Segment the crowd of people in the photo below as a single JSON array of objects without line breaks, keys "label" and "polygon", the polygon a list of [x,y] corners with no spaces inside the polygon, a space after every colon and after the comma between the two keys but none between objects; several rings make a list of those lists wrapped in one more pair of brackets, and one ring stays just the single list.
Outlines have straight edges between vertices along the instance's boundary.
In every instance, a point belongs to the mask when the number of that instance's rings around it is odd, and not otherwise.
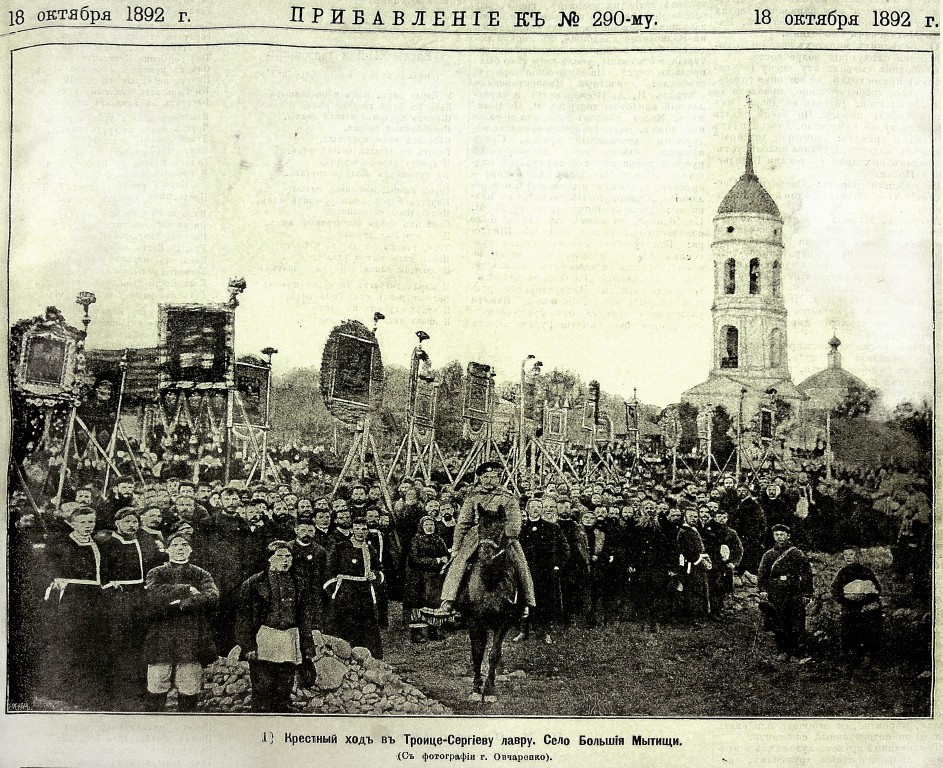
[{"label": "crowd of people", "polygon": [[[286,712],[295,675],[313,676],[311,630],[340,636],[382,658],[384,630],[407,632],[414,643],[436,641],[443,629],[429,618],[460,599],[465,564],[474,556],[474,532],[488,514],[482,493],[493,499],[520,583],[520,619],[513,641],[554,643],[560,627],[631,621],[651,633],[672,622],[696,629],[704,622],[725,620],[725,602],[738,584],[757,585],[780,658],[803,658],[804,607],[812,588],[807,550],[837,551],[847,546],[891,545],[900,577],[911,580],[915,594],[928,596],[931,567],[931,520],[927,478],[905,473],[839,471],[833,480],[819,467],[737,479],[695,473],[671,483],[669,465],[622,464],[590,480],[573,477],[517,478],[516,488],[497,463],[485,463],[459,484],[403,478],[389,496],[377,480],[338,483],[313,450],[279,449],[274,471],[252,483],[193,482],[176,474],[151,478],[113,477],[107,497],[91,484],[68,487],[63,500],[47,500],[20,488],[11,498],[11,669],[19,669],[10,691],[22,701],[56,700],[76,709],[107,711],[162,711],[171,688],[176,688],[179,711],[196,710],[203,666],[236,647],[249,663],[255,711]],[[835,595],[849,614],[876,599],[844,594],[845,586],[872,578],[853,568]]]}]

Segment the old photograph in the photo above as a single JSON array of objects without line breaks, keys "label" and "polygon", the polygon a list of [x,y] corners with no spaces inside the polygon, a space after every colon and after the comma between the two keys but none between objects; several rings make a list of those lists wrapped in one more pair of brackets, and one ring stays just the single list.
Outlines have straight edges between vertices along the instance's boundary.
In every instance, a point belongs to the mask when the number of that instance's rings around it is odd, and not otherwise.
[{"label": "old photograph", "polygon": [[7,485],[7,713],[148,713],[152,718],[281,715],[639,718],[930,718],[933,710],[934,64],[930,52],[777,48],[560,49],[532,41],[496,50],[241,44],[44,44],[12,51],[8,334],[11,430]]}]

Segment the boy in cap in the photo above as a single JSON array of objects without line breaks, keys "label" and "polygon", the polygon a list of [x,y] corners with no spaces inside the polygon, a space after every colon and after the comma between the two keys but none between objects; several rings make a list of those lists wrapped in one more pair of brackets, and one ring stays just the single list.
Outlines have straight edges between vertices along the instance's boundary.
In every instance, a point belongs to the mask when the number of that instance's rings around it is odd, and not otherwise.
[{"label": "boy in cap", "polygon": [[296,672],[305,659],[310,659],[314,651],[309,614],[304,605],[312,596],[306,593],[308,585],[301,584],[292,568],[293,558],[291,544],[277,539],[268,545],[268,569],[249,577],[239,589],[236,639],[249,663],[252,692],[252,712],[285,713],[291,711],[291,694]]},{"label": "boy in cap", "polygon": [[211,573],[189,562],[192,549],[189,536],[181,532],[174,532],[168,539],[166,549],[170,561],[149,571],[145,579],[146,602],[149,621],[144,650],[147,667],[148,711],[163,711],[171,684],[176,684],[178,692],[178,711],[194,712],[202,682],[202,666],[217,658],[209,617],[218,604],[219,592]]}]

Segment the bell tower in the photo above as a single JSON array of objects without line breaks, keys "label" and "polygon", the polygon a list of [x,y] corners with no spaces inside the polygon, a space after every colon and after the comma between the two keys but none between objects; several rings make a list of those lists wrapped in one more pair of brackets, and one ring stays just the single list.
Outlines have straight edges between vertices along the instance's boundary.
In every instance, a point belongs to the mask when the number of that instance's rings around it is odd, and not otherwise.
[{"label": "bell tower", "polygon": [[786,311],[782,288],[783,246],[783,222],[777,205],[760,183],[753,166],[752,119],[748,119],[748,132],[744,173],[723,200],[714,219],[712,250],[714,264],[713,343],[712,375],[727,373],[740,378],[789,379],[786,328]]},{"label": "bell tower", "polygon": [[711,310],[712,326],[711,364],[708,379],[683,393],[681,399],[699,407],[723,405],[729,413],[752,414],[774,394],[791,401],[805,400],[792,382],[789,370],[787,336],[787,315],[783,292],[783,219],[775,202],[760,182],[753,167],[752,116],[749,112],[744,172],[723,199],[713,220],[712,253],[714,281],[714,292]]}]

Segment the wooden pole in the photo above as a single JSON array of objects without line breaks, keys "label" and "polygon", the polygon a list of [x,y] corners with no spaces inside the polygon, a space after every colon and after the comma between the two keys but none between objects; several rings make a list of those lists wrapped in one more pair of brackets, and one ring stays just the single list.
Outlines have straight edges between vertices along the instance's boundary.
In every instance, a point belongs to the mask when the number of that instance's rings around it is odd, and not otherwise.
[{"label": "wooden pole", "polygon": [[[122,356],[120,364],[122,372],[120,383],[119,390],[115,421],[107,448],[108,452],[108,458],[112,460],[117,441],[118,431],[120,422],[126,381],[128,354],[127,348]],[[108,486],[110,477],[110,466],[106,466],[106,473],[102,492],[103,496],[107,495]]]},{"label": "wooden pole", "polygon": [[64,445],[63,444],[62,461],[56,497],[57,509],[61,508],[62,502],[62,494],[64,487],[68,461],[68,453],[73,436],[76,413],[76,405],[73,401],[71,407]]}]

